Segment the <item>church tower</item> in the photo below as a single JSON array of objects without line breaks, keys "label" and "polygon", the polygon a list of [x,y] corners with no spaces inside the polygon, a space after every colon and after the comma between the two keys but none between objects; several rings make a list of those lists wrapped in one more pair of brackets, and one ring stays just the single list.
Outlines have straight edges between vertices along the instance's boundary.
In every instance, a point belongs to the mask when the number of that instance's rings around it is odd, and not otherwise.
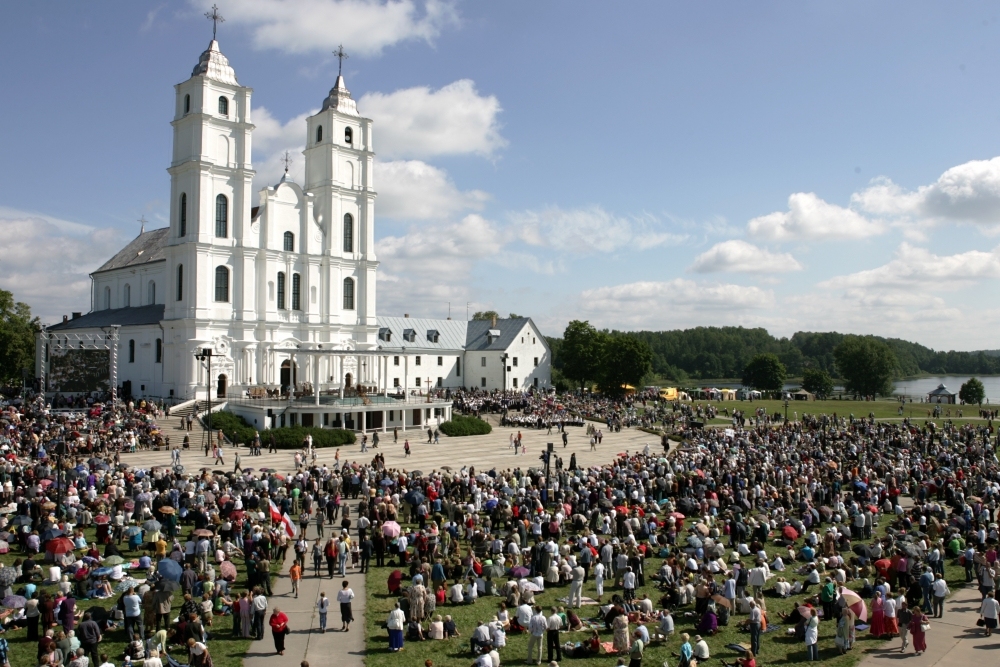
[{"label": "church tower", "polygon": [[314,195],[314,213],[316,221],[324,231],[324,253],[329,258],[328,281],[328,322],[345,333],[350,332],[360,348],[374,344],[377,329],[375,308],[377,259],[374,248],[374,211],[372,121],[360,115],[342,76],[338,74],[336,82],[318,113],[307,119],[305,158],[305,191]]},{"label": "church tower", "polygon": [[245,308],[253,308],[253,303],[245,304],[242,252],[249,222],[253,171],[251,161],[251,132],[250,104],[252,89],[239,84],[233,69],[213,38],[188,80],[175,86],[175,114],[173,122],[173,154],[169,173],[171,177],[170,230],[167,251],[167,281],[165,319],[229,320],[241,318]]}]

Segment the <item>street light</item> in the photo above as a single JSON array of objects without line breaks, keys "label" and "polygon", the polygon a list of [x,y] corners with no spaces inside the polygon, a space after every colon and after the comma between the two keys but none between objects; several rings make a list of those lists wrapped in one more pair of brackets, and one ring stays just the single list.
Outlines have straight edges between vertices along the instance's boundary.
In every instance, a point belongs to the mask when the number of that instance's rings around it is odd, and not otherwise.
[{"label": "street light", "polygon": [[[208,413],[207,426],[209,442],[210,447],[212,444],[212,429],[211,420],[212,410],[211,387],[212,378],[211,365],[211,361],[213,354],[211,348],[204,348],[194,354],[195,358],[201,361],[207,361],[207,370],[208,374],[206,382],[206,390],[208,401]],[[195,400],[195,411],[197,408],[197,400]]]},{"label": "street light", "polygon": [[789,401],[786,397],[783,401],[784,408],[785,412],[785,422],[787,423],[788,421],[788,417],[787,412],[788,414]]}]

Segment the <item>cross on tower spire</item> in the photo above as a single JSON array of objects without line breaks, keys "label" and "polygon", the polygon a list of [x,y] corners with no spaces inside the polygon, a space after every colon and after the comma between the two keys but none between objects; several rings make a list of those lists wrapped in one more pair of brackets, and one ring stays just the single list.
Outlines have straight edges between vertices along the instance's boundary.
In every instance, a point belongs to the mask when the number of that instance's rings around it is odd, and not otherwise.
[{"label": "cross on tower spire", "polygon": [[286,150],[283,156],[280,161],[284,164],[284,170],[286,174],[289,172],[290,166],[292,164],[293,160],[290,155],[289,151]]},{"label": "cross on tower spire", "polygon": [[224,17],[219,13],[217,5],[213,4],[211,12],[206,12],[205,17],[213,21],[213,40],[216,40],[217,30],[217,25],[225,21]]},{"label": "cross on tower spire", "polygon": [[337,57],[339,61],[338,70],[338,76],[342,76],[342,70],[343,60],[349,58],[348,54],[344,50],[342,43],[335,52],[334,50],[333,54]]},{"label": "cross on tower spire", "polygon": [[144,231],[145,225],[147,221],[145,219],[143,214],[138,221],[141,225],[140,234],[144,233]]}]

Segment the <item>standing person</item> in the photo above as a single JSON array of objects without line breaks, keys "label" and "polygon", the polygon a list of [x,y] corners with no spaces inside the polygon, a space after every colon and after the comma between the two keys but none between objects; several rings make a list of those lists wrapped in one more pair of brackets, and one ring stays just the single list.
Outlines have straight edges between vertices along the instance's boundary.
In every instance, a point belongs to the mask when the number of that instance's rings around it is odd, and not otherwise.
[{"label": "standing person", "polygon": [[122,599],[124,607],[124,624],[128,636],[129,642],[135,641],[135,637],[136,629],[138,628],[140,639],[145,640],[142,619],[142,600],[136,593],[133,586]]},{"label": "standing person", "polygon": [[916,654],[920,655],[927,649],[926,638],[926,632],[930,627],[927,617],[919,607],[913,610],[913,614],[909,626],[910,632],[913,638],[913,644]]},{"label": "standing person", "polygon": [[408,440],[409,439],[405,439],[404,444],[404,458],[409,457],[411,453],[410,444]]},{"label": "standing person", "polygon": [[406,622],[404,612],[400,609],[400,605],[397,601],[394,608],[389,614],[386,625],[389,636],[389,648],[391,652],[397,652],[403,650],[404,643],[403,636],[403,629]]},{"label": "standing person", "polygon": [[932,606],[933,612],[935,618],[942,618],[943,614],[944,600],[950,592],[946,582],[943,578],[941,574],[936,574],[934,582],[931,587],[933,595],[933,602]]},{"label": "standing person", "polygon": [[327,617],[330,601],[325,595],[325,592],[321,592],[317,604],[319,619],[320,632],[325,633],[327,622]]},{"label": "standing person", "polygon": [[901,647],[900,651],[904,652],[907,647],[908,643],[909,624],[912,619],[913,613],[908,607],[905,598],[901,600],[899,608],[897,612],[898,627],[901,640]]},{"label": "standing person", "polygon": [[285,636],[289,633],[288,624],[288,617],[276,607],[275,607],[269,620],[276,653],[279,655],[284,655],[285,647]]},{"label": "standing person", "polygon": [[102,639],[102,635],[99,624],[92,620],[91,613],[89,611],[84,614],[84,620],[76,631],[82,648],[89,657],[93,664],[98,664],[98,658],[97,647]]},{"label": "standing person", "polygon": [[805,634],[805,642],[807,650],[807,660],[812,661],[819,661],[818,641],[819,629],[819,620],[815,609],[810,609],[810,616],[806,623]]},{"label": "standing person", "polygon": [[289,576],[293,592],[296,599],[299,597],[299,585],[302,575],[302,568],[297,558],[291,566],[289,572]]},{"label": "standing person", "polygon": [[253,609],[253,618],[252,625],[254,638],[259,641],[263,639],[264,633],[263,625],[268,604],[267,599],[259,587],[256,587],[254,596],[252,601]]},{"label": "standing person", "polygon": [[[530,619],[528,627],[530,634],[528,641],[528,650],[527,663],[533,662],[537,665],[541,663],[542,647],[542,642],[548,627],[547,621],[542,612],[540,607],[536,605],[533,609],[533,614]],[[537,659],[533,660],[533,655],[537,655]]]},{"label": "standing person", "polygon": [[340,605],[342,621],[342,626],[341,631],[345,632],[349,631],[349,624],[353,621],[352,604],[355,594],[349,586],[349,582],[345,581],[342,582],[342,589],[338,592],[337,599]]},{"label": "standing person", "polygon": [[750,603],[749,624],[751,651],[756,656],[760,651],[760,640],[762,628],[762,612],[753,599]]},{"label": "standing person", "polygon": [[[547,652],[547,658],[549,662],[558,661],[562,661],[561,651],[561,647],[559,639],[559,633],[563,626],[562,618],[559,614],[558,608],[553,607],[551,616],[547,620],[546,642]],[[556,657],[553,659],[553,651]]]},{"label": "standing person", "polygon": [[630,659],[628,667],[642,667],[642,661],[645,644],[642,638],[642,632],[638,630],[635,633],[635,638],[629,652]]},{"label": "standing person", "polygon": [[991,636],[993,630],[997,629],[998,621],[998,616],[1000,616],[1000,605],[995,598],[995,592],[991,590],[983,600],[980,611],[980,615],[985,624],[985,636]]}]

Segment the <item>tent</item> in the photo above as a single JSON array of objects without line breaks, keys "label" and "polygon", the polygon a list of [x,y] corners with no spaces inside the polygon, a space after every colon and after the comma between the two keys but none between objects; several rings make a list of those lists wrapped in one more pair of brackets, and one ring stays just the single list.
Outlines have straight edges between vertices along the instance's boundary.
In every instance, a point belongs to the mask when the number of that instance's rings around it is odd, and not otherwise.
[{"label": "tent", "polygon": [[811,400],[815,400],[815,395],[809,392],[802,388],[801,388],[794,392],[791,392],[790,397],[793,400],[803,400],[807,401]]}]

